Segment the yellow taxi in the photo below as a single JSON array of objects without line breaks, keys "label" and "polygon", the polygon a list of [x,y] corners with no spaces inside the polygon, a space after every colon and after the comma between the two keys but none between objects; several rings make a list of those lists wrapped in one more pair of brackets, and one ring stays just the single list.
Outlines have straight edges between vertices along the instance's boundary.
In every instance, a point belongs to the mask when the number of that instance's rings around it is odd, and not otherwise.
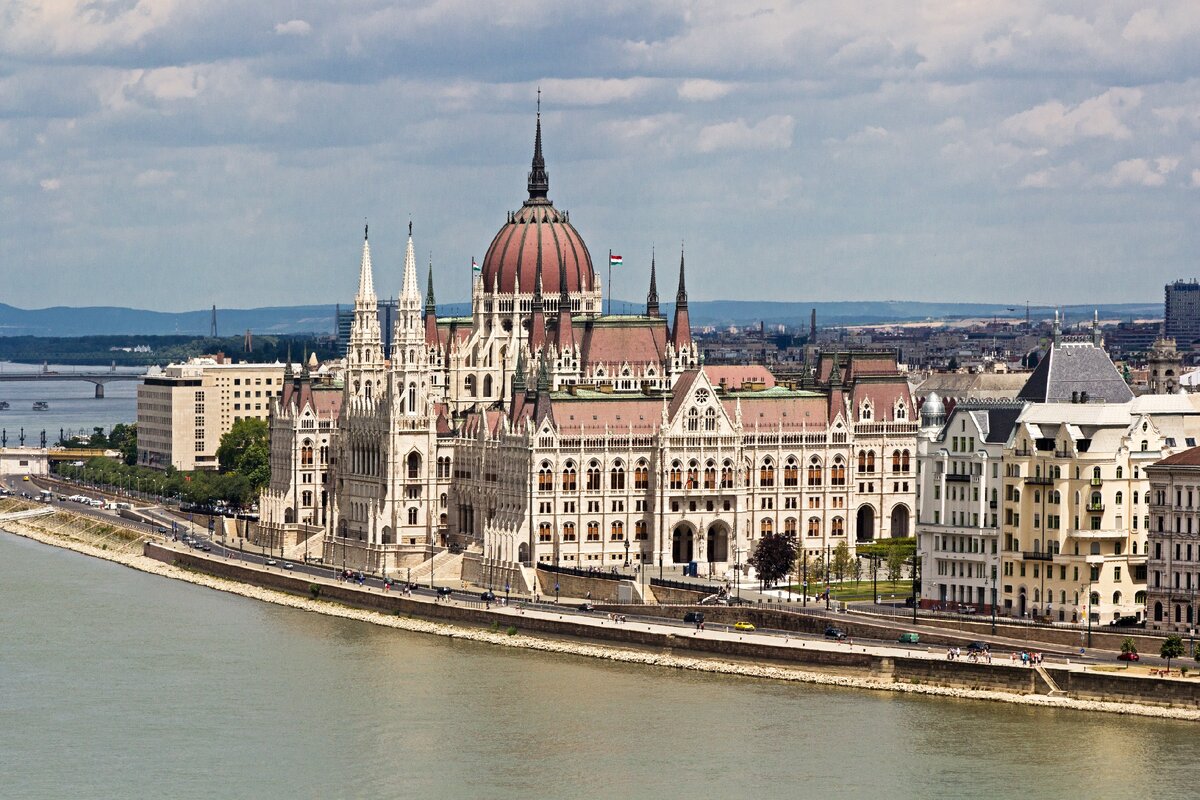
[{"label": "yellow taxi", "polygon": [[751,623],[742,621],[735,623],[734,628],[735,630],[744,631],[755,631],[756,627]]},{"label": "yellow taxi", "polygon": [[21,479],[24,481],[29,481],[30,479],[31,478],[27,475],[26,475]]}]

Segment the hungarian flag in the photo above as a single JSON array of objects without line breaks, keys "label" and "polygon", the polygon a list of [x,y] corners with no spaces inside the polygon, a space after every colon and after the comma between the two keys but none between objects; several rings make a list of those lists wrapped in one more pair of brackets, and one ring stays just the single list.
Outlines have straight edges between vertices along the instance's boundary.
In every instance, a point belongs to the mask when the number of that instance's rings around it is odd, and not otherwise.
[{"label": "hungarian flag", "polygon": [[615,266],[621,266],[623,263],[623,257],[620,255],[610,254],[610,267]]},{"label": "hungarian flag", "polygon": [[481,272],[481,268],[472,256],[472,261],[471,266],[473,274],[477,274]]}]

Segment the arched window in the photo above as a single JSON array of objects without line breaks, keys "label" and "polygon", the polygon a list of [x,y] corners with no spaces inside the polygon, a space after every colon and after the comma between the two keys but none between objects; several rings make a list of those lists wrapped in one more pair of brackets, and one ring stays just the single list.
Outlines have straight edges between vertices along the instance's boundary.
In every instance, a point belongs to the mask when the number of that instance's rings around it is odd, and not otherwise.
[{"label": "arched window", "polygon": [[846,486],[846,466],[841,456],[837,456],[831,469],[831,485],[836,486]]},{"label": "arched window", "polygon": [[875,473],[875,453],[872,451],[867,451],[867,470],[865,470],[869,473]]},{"label": "arched window", "polygon": [[1121,480],[1123,477],[1123,467],[1119,466],[1116,469],[1116,479]]},{"label": "arched window", "polygon": [[795,518],[788,517],[790,518],[785,519],[784,528],[784,534],[790,538],[794,538],[797,534],[797,522]]},{"label": "arched window", "polygon": [[625,488],[625,473],[624,466],[618,462],[610,469],[610,489],[617,491],[623,491]]},{"label": "arched window", "polygon": [[669,473],[669,488],[677,490],[683,488],[682,465],[679,461],[673,461]]},{"label": "arched window", "polygon": [[638,462],[634,471],[634,486],[635,490],[646,490],[648,487],[648,469],[645,462]]},{"label": "arched window", "polygon": [[301,464],[305,466],[309,466],[313,464],[314,449],[311,440],[306,439],[302,444],[301,453]]},{"label": "arched window", "polygon": [[1099,492],[1093,492],[1090,497],[1089,504],[1089,510],[1097,511],[1103,509],[1102,496]]},{"label": "arched window", "polygon": [[695,432],[699,430],[699,412],[697,408],[693,407],[687,412],[686,425],[687,432]]},{"label": "arched window", "polygon": [[724,460],[721,470],[721,475],[720,488],[725,489],[730,489],[734,487],[734,476],[732,462],[729,460]]},{"label": "arched window", "polygon": [[773,533],[773,520],[768,517],[763,517],[760,522],[760,533],[763,535],[768,535]]},{"label": "arched window", "polygon": [[712,490],[716,488],[717,478],[717,472],[714,460],[707,460],[704,471],[704,488],[707,490]]},{"label": "arched window", "polygon": [[553,541],[552,525],[547,522],[539,523],[538,534],[538,541],[541,543],[548,543]]},{"label": "arched window", "polygon": [[765,458],[760,467],[760,471],[759,486],[766,488],[773,487],[775,483],[775,471],[773,463],[770,458]]},{"label": "arched window", "polygon": [[860,473],[865,473],[866,469],[866,452],[861,450],[860,450],[857,457],[857,471]]},{"label": "arched window", "polygon": [[418,509],[415,507],[409,507],[407,517],[409,525],[416,525],[418,521]]},{"label": "arched window", "polygon": [[901,472],[901,455],[899,450],[894,450],[892,454],[892,472]]},{"label": "arched window", "polygon": [[714,408],[710,407],[705,412],[705,432],[713,432],[717,430],[717,414]]},{"label": "arched window", "polygon": [[637,520],[635,523],[635,540],[640,541],[644,541],[648,539],[648,535],[647,524],[645,520]]},{"label": "arched window", "polygon": [[601,472],[598,462],[592,461],[589,465],[586,472],[586,490],[589,492],[599,492],[601,489]]},{"label": "arched window", "polygon": [[467,375],[464,380],[464,392],[467,397],[474,397],[476,384],[475,377],[474,375]]},{"label": "arched window", "polygon": [[1123,492],[1119,491],[1115,493],[1114,500],[1114,504],[1119,506],[1123,504]]},{"label": "arched window", "polygon": [[421,460],[420,454],[413,452],[408,455],[406,460],[407,470],[407,477],[410,481],[419,479]]},{"label": "arched window", "polygon": [[814,455],[810,460],[807,472],[807,485],[811,487],[818,487],[822,485],[822,468],[820,459]]},{"label": "arched window", "polygon": [[910,472],[910,451],[906,449],[901,452],[901,472],[906,473]]},{"label": "arched window", "polygon": [[543,462],[539,470],[538,481],[539,492],[549,492],[553,491],[553,473],[551,468],[549,462]]},{"label": "arched window", "polygon": [[807,536],[812,537],[816,537],[820,536],[820,519],[817,517],[809,517],[807,525]]},{"label": "arched window", "polygon": [[416,397],[416,383],[409,383],[407,390],[407,398],[408,412],[411,414],[415,414],[417,410]]},{"label": "arched window", "polygon": [[491,375],[486,375],[483,380],[483,397],[488,398],[492,397],[493,380]]},{"label": "arched window", "polygon": [[562,529],[563,533],[562,538],[564,542],[573,542],[577,541],[575,523],[573,522],[564,522]]},{"label": "arched window", "polygon": [[688,465],[686,483],[688,489],[694,489],[699,487],[699,463],[695,460],[691,460]]},{"label": "arched window", "polygon": [[570,491],[572,492],[577,490],[577,472],[573,462],[567,462],[562,472],[562,487],[563,491]]},{"label": "arched window", "polygon": [[794,457],[790,456],[785,460],[784,469],[784,487],[797,487],[799,474],[798,463]]},{"label": "arched window", "polygon": [[610,541],[624,541],[624,529],[623,522],[619,521],[613,521],[610,526]]},{"label": "arched window", "polygon": [[837,536],[844,535],[844,520],[840,517],[834,517],[831,523],[831,536]]},{"label": "arched window", "polygon": [[587,523],[587,542],[596,542],[600,541],[600,526],[598,522],[593,521]]}]

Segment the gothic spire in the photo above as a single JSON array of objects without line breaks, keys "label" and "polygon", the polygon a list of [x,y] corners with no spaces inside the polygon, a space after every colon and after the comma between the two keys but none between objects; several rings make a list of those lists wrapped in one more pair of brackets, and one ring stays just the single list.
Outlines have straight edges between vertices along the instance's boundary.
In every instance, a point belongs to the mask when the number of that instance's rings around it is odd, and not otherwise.
[{"label": "gothic spire", "polygon": [[526,374],[527,368],[524,353],[524,349],[518,346],[518,357],[515,370],[512,381],[512,387],[514,396],[525,391],[526,387]]},{"label": "gothic spire", "polygon": [[419,286],[415,263],[415,255],[412,234],[412,224],[410,220],[409,227],[409,234],[406,246],[403,274],[403,280],[400,298],[401,304],[415,304],[419,306]]},{"label": "gothic spire", "polygon": [[374,310],[377,300],[373,284],[373,276],[368,236],[368,228],[364,224],[364,238],[360,268],[360,275],[358,292],[356,298],[356,304],[368,305]]},{"label": "gothic spire", "polygon": [[683,249],[681,245],[679,282],[674,313],[674,319],[671,331],[671,338],[677,352],[684,347],[692,344],[690,332],[690,318],[688,310],[687,292],[685,286],[685,266]]},{"label": "gothic spire", "polygon": [[646,308],[647,316],[655,317],[659,316],[659,298],[656,280],[656,274],[655,253],[652,247],[652,260],[649,290],[647,295]]},{"label": "gothic spire", "polygon": [[534,152],[530,171],[528,177],[529,201],[546,200],[548,193],[548,184],[549,180],[545,165],[542,148],[542,137],[540,115],[540,86],[538,90],[536,131]]},{"label": "gothic spire", "polygon": [[561,355],[567,348],[574,347],[575,343],[573,331],[571,308],[571,300],[568,292],[565,261],[565,256],[560,254],[559,263],[560,296],[558,310],[557,343]]},{"label": "gothic spire", "polygon": [[433,275],[432,254],[430,255],[427,278],[427,289],[425,301],[425,310],[426,314],[435,312],[435,301]]},{"label": "gothic spire", "polygon": [[432,256],[430,256],[427,283],[427,290],[424,309],[425,339],[427,344],[438,344],[436,306],[434,292],[432,265]]},{"label": "gothic spire", "polygon": [[681,305],[686,308],[687,306],[687,293],[685,283],[685,265],[684,250],[681,243],[681,252],[679,278],[676,302],[677,306]]}]

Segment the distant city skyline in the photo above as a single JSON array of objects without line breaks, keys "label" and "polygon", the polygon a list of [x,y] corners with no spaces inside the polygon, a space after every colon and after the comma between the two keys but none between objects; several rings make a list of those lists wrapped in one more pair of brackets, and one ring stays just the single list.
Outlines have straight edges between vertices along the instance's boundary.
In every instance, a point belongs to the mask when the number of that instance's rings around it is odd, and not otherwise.
[{"label": "distant city skyline", "polygon": [[521,205],[532,146],[535,96],[540,85],[550,196],[578,228],[598,263],[609,248],[625,257],[614,276],[617,299],[644,295],[652,246],[668,265],[686,240],[692,300],[924,300],[962,302],[1156,302],[1165,283],[1197,275],[1200,198],[1200,79],[1196,79],[1200,7],[1188,3],[924,4],[919,12],[856,1],[764,4],[620,3],[587,6],[529,0],[500,8],[460,1],[334,5],[267,1],[246,7],[139,0],[103,10],[84,2],[19,5],[0,28],[0,258],[7,277],[2,301],[20,307],[115,305],[164,310],[346,302],[353,295],[363,218],[369,219],[380,295],[397,295],[409,218],[423,265],[432,256],[439,301],[467,300],[472,256],[480,261],[505,213]]}]

